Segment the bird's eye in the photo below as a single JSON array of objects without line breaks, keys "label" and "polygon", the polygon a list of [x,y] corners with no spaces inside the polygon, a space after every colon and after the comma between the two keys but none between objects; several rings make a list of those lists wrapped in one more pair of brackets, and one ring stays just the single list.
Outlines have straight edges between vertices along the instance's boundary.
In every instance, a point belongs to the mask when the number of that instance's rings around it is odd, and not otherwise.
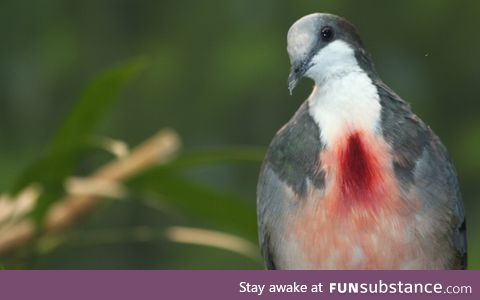
[{"label": "bird's eye", "polygon": [[325,26],[321,29],[320,34],[323,41],[328,42],[332,40],[334,36],[334,31],[332,27],[328,26]]}]

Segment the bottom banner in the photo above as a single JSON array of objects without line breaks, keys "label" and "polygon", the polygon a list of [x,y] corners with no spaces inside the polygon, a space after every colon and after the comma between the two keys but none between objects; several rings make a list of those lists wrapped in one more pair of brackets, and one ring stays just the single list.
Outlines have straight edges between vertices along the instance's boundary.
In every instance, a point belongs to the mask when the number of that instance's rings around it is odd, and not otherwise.
[{"label": "bottom banner", "polygon": [[0,298],[5,299],[103,299],[107,300],[142,299],[352,299],[480,299],[480,271],[232,271],[188,271],[173,270],[169,271],[0,271]]}]

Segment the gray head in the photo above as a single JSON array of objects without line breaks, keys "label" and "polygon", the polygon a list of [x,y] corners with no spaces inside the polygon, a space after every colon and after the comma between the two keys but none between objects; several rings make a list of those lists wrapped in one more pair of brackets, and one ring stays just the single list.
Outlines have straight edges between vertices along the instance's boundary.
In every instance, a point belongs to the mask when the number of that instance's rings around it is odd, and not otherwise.
[{"label": "gray head", "polygon": [[330,74],[362,65],[362,67],[373,68],[359,36],[354,26],[344,19],[335,15],[320,13],[315,13],[303,17],[294,23],[291,27],[288,32],[287,40],[288,44],[287,48],[292,68],[288,81],[290,94],[301,78],[306,76],[318,82],[322,80]]}]

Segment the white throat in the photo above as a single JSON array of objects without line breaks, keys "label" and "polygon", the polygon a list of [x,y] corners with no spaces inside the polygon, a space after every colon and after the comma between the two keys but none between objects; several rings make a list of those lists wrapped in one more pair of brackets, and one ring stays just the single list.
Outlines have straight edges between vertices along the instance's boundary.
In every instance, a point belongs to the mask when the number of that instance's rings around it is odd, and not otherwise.
[{"label": "white throat", "polygon": [[315,87],[308,99],[310,113],[320,129],[322,142],[328,147],[344,136],[348,135],[354,131],[360,131],[374,133],[378,133],[380,129],[381,106],[377,89],[368,76],[359,66],[355,58],[353,49],[341,41],[336,41],[320,51],[312,60],[315,64],[306,75],[315,80]]}]

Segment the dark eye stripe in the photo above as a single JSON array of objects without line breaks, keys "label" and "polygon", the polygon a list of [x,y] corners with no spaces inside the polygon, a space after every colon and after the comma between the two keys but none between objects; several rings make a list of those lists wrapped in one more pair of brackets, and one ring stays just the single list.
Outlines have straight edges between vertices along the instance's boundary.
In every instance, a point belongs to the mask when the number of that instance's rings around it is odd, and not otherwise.
[{"label": "dark eye stripe", "polygon": [[328,42],[332,40],[334,36],[334,31],[332,27],[328,26],[323,26],[320,32],[321,38],[323,41]]}]

